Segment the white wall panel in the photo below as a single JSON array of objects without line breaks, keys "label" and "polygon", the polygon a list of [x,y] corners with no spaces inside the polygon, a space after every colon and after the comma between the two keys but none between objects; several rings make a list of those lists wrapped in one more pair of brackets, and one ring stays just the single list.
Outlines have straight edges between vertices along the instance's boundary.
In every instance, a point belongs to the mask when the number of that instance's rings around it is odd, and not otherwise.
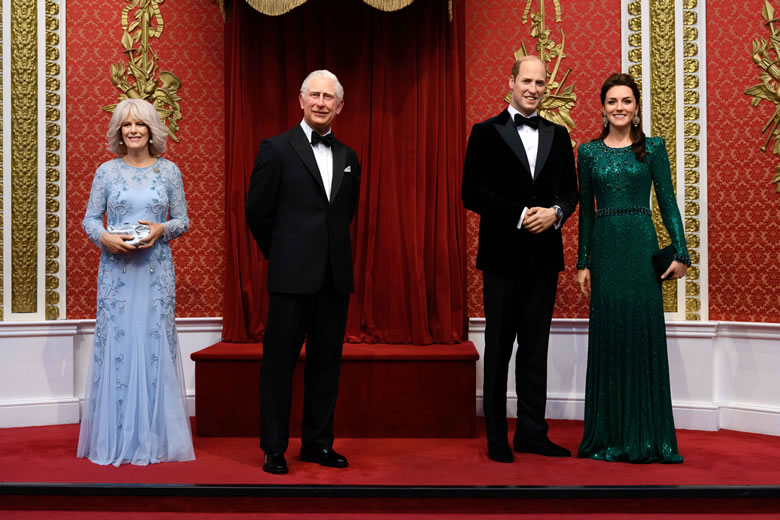
[{"label": "white wall panel", "polygon": [[[30,323],[0,323],[0,427],[10,427],[74,423],[79,421],[79,404],[84,395],[89,359],[91,355],[94,330],[94,320],[64,320],[58,321]],[[220,318],[179,318],[177,323],[187,396],[191,414],[194,414],[194,364],[190,358],[191,353],[220,341],[222,324]]]},{"label": "white wall panel", "polygon": [[[720,428],[769,434],[780,435],[780,324],[733,323],[729,322],[669,322],[667,326],[671,386],[676,426],[683,429],[716,430]],[[86,372],[92,347],[93,319],[36,323],[0,323],[0,427],[74,423],[79,420],[79,403],[84,393]],[[548,417],[555,419],[583,419],[584,399],[587,356],[587,320],[581,319],[554,320],[551,333],[548,366]],[[190,353],[220,341],[221,318],[187,318],[177,320],[190,414],[194,412],[194,364],[190,359]],[[484,349],[484,319],[471,319],[469,337],[482,357]],[[482,360],[477,364],[477,386],[475,390],[478,412],[482,414]],[[516,412],[513,370],[509,373],[508,414],[513,417]]]},{"label": "white wall panel", "polygon": [[[685,322],[667,322],[667,338],[673,406],[676,426],[683,429],[716,430],[720,428],[780,435],[780,324],[771,324],[689,321]],[[554,419],[582,419],[584,415],[584,401],[587,358],[587,319],[555,319],[552,326],[548,362],[548,394],[547,417]],[[481,357],[484,351],[484,318],[471,319],[469,339],[473,341]],[[512,368],[509,375],[507,411],[510,417],[516,416],[516,401],[514,372]],[[482,361],[478,361],[477,390],[478,413],[482,414]]]}]

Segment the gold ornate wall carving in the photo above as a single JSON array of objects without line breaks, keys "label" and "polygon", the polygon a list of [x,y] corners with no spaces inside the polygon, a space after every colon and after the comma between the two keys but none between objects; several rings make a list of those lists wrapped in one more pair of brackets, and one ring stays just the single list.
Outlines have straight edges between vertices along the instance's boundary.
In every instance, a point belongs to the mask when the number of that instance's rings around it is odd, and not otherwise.
[{"label": "gold ornate wall carving", "polygon": [[64,223],[60,217],[63,179],[61,174],[62,162],[61,157],[64,153],[61,138],[61,108],[62,98],[60,94],[62,86],[60,64],[60,43],[62,31],[59,23],[60,5],[63,0],[47,0],[45,5],[46,27],[45,41],[46,45],[46,165],[45,216],[46,220],[45,251],[45,318],[51,320],[58,319],[64,314],[61,310],[60,290],[63,285],[64,266],[61,261],[60,241],[60,228]]},{"label": "gold ornate wall carving", "polygon": [[637,0],[628,3],[626,6],[628,18],[628,43],[629,47],[628,58],[628,72],[636,79],[641,91],[643,75],[642,64],[642,9],[641,2]]},{"label": "gold ornate wall carving", "polygon": [[[753,41],[752,48],[752,58],[754,62],[761,71],[759,84],[748,88],[743,92],[751,97],[751,105],[756,108],[764,99],[775,104],[775,111],[762,129],[762,133],[769,132],[760,149],[764,153],[773,139],[772,154],[780,155],[780,100],[778,93],[780,86],[780,22],[776,16],[774,8],[769,0],[765,0],[761,14],[769,30],[769,41],[762,38]],[[780,194],[780,162],[775,168],[771,182],[777,184],[776,192]]]},{"label": "gold ornate wall carving", "polygon": [[702,185],[701,164],[702,145],[701,140],[704,122],[700,120],[703,82],[701,80],[699,25],[699,0],[683,0],[682,5],[683,77],[684,154],[685,158],[684,171],[685,196],[684,215],[684,223],[686,231],[686,238],[692,264],[686,276],[685,289],[685,312],[686,320],[701,320],[702,313],[701,268],[701,237],[705,224],[700,221],[701,193],[707,187]]},{"label": "gold ornate wall carving", "polygon": [[[675,0],[655,0],[650,2],[650,51],[651,55],[650,86],[651,135],[663,137],[666,142],[671,168],[672,180],[676,185],[677,163],[676,145],[677,141],[676,121],[675,46]],[[665,312],[677,312],[677,282],[672,281],[663,283],[663,298]],[[671,242],[668,233],[663,224],[655,195],[653,195],[653,218],[660,243],[663,247]]]},{"label": "gold ornate wall carving", "polygon": [[[556,43],[550,36],[552,32],[549,26],[545,6],[545,0],[539,0],[538,12],[531,12],[532,0],[527,0],[521,20],[523,24],[531,22],[530,36],[536,40],[536,53],[547,66],[548,72],[548,80],[545,91],[545,95],[538,108],[539,115],[549,120],[566,127],[570,132],[576,127],[570,113],[571,109],[575,106],[577,97],[573,90],[573,85],[563,86],[572,70],[568,68],[563,73],[562,60],[566,57],[565,50],[565,37],[563,29],[559,28],[561,43]],[[554,16],[556,22],[560,23],[562,19],[560,0],[553,0]],[[516,60],[529,54],[523,41],[519,49],[513,53]],[[511,102],[511,91],[506,94],[504,100],[507,104]],[[572,141],[572,147],[576,146],[576,142]]]},{"label": "gold ornate wall carving", "polygon": [[37,4],[35,0],[17,0],[11,4],[11,188],[11,262],[12,266],[11,311],[17,313],[37,313],[37,228],[38,216],[37,199],[38,177],[37,162],[38,140],[37,115],[38,88],[37,67]]},{"label": "gold ornate wall carving", "polygon": [[[2,67],[11,67],[10,85],[0,85],[10,90],[10,110],[0,107],[4,120],[10,120],[10,151],[4,150],[0,158],[10,180],[6,185],[0,184],[0,190],[10,190],[10,205],[0,204],[0,225],[10,227],[11,241],[10,251],[3,250],[0,240],[0,305],[4,296],[9,297],[10,304],[0,307],[1,319],[56,319],[64,316],[63,279],[65,275],[64,254],[61,245],[64,205],[64,152],[62,123],[63,83],[61,64],[64,60],[62,50],[61,6],[64,0],[16,0],[10,3],[10,13],[1,13],[10,18],[10,54],[2,57]],[[45,60],[44,82],[39,81],[39,56]],[[41,132],[39,113],[44,113],[46,120]],[[3,280],[9,285],[8,295],[2,288]],[[39,33],[38,20],[43,22],[43,33]]]},{"label": "gold ornate wall carving", "polygon": [[[164,22],[160,6],[164,0],[129,0],[122,10],[121,21],[123,32],[121,43],[128,60],[127,69],[123,63],[113,64],[111,68],[111,78],[114,85],[121,91],[119,101],[130,98],[147,100],[154,105],[161,119],[167,125],[169,137],[177,142],[178,121],[182,118],[180,103],[181,98],[178,93],[182,83],[175,74],[167,71],[160,71],[158,63],[159,57],[151,46],[151,39],[160,37],[164,29]],[[117,104],[102,107],[109,112],[113,112]]]}]

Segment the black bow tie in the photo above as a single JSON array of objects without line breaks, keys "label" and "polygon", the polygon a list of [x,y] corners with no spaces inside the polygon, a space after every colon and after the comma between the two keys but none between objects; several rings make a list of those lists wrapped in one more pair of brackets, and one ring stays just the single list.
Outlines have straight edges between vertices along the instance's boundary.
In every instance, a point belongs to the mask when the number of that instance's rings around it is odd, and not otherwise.
[{"label": "black bow tie", "polygon": [[533,129],[538,129],[539,121],[539,116],[534,116],[527,118],[518,113],[514,114],[514,123],[516,127],[521,127],[519,126],[526,125]]},{"label": "black bow tie", "polygon": [[317,131],[312,131],[311,138],[311,143],[313,147],[319,143],[326,145],[324,146],[332,147],[334,141],[334,137],[332,133],[327,133],[329,134],[323,136],[316,132]]}]

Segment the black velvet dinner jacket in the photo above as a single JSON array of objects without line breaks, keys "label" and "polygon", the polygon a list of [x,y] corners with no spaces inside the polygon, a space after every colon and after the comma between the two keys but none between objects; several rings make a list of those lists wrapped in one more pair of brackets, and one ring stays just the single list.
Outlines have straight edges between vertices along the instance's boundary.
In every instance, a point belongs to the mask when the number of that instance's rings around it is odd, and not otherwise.
[{"label": "black velvet dinner jacket", "polygon": [[352,253],[349,226],[358,204],[360,177],[360,166],[356,154],[352,149],[335,139],[332,146],[333,162],[333,175],[330,202],[328,199],[312,148],[302,127],[298,125],[286,133],[264,140],[261,145],[252,172],[246,204],[247,223],[258,245],[268,262],[268,291],[295,294],[314,294],[321,288],[329,260],[336,289],[345,294],[354,292]]},{"label": "black velvet dinner jacket", "polygon": [[525,149],[507,109],[496,116],[473,126],[468,142],[462,180],[462,197],[465,208],[480,214],[479,240],[476,267],[482,271],[509,276],[526,276],[536,271],[558,272],[564,269],[563,249],[561,231],[553,227],[538,235],[516,227],[524,207],[551,207],[556,204],[563,210],[563,223],[574,212],[578,199],[576,170],[570,137],[566,128],[541,118],[539,124],[539,142],[536,164],[536,175],[532,178]]}]

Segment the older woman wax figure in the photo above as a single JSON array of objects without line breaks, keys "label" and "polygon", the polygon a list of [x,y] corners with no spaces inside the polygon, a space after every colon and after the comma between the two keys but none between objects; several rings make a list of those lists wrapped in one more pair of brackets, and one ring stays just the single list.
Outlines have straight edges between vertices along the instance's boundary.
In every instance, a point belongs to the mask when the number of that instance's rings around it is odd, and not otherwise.
[{"label": "older woman wax figure", "polygon": [[108,148],[119,157],[102,164],[95,174],[85,216],[82,225],[88,236],[101,251],[97,287],[97,307],[93,354],[89,367],[77,455],[101,465],[130,463],[140,465],[165,461],[186,461],[195,459],[184,391],[183,373],[175,324],[175,274],[169,241],[187,231],[189,224],[181,174],[176,165],[160,156],[166,151],[167,130],[153,106],[144,100],[128,99],[118,104],[109,123]]}]

